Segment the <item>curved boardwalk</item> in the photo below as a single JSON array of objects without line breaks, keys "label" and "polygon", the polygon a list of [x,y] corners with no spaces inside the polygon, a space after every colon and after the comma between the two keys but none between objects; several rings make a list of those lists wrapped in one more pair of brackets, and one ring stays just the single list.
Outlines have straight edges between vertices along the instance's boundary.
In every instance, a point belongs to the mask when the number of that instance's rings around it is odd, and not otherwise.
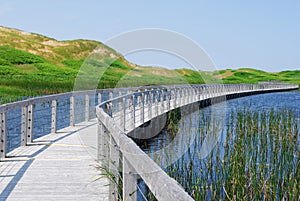
[{"label": "curved boardwalk", "polygon": [[[175,86],[170,88],[160,87],[151,87],[141,90],[125,89],[114,98],[111,88],[109,91],[109,100],[101,103],[104,91],[98,91],[96,95],[88,91],[41,97],[0,106],[0,201],[55,200],[63,201],[68,200],[115,200],[115,196],[121,194],[124,200],[137,200],[137,173],[141,177],[155,197],[159,200],[193,200],[176,181],[171,178],[127,136],[128,132],[133,130],[137,131],[141,125],[174,109],[194,103],[201,103],[205,100],[208,104],[225,99],[254,94],[296,89],[299,85],[261,85],[196,85],[191,87],[181,86]],[[105,178],[101,178],[101,172],[95,167],[101,165],[97,160],[98,156],[109,164],[113,162],[114,166],[121,167],[123,192],[118,192],[119,189]],[[47,122],[47,127],[51,129],[52,133],[36,139],[34,137],[35,133],[33,128],[40,122],[35,120],[43,119],[44,115],[52,116]],[[18,130],[11,127],[17,126],[21,130],[16,133],[20,139],[20,146],[7,154],[8,125],[13,131]],[[58,114],[66,101],[65,107],[67,118],[71,126],[57,131],[57,122],[62,121]],[[41,111],[36,105],[48,105],[47,113],[40,116],[33,116]],[[83,123],[75,124],[77,115],[83,112]],[[96,104],[101,104],[96,108],[98,121],[89,119],[96,117],[91,109]],[[109,171],[118,178],[119,171],[109,165]],[[15,117],[8,118],[8,111],[19,109]],[[85,109],[81,110],[75,102],[83,102]],[[13,118],[18,118],[19,123],[14,124]],[[156,170],[156,174],[147,174]]]},{"label": "curved boardwalk", "polygon": [[28,146],[19,147],[9,154],[7,158],[0,163],[0,200],[19,201],[26,200],[108,200],[108,180],[103,178],[98,180],[95,180],[100,177],[100,172],[94,167],[97,165],[96,158],[97,129],[96,120],[79,124],[73,127],[66,128],[55,133],[44,136],[36,140]]}]

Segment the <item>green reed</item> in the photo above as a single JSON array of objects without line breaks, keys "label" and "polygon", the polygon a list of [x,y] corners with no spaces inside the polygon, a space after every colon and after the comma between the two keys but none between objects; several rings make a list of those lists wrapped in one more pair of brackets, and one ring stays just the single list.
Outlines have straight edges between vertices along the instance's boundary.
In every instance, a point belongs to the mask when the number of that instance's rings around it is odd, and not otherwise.
[{"label": "green reed", "polygon": [[214,126],[219,127],[218,122],[209,122],[210,118],[202,115],[197,137],[193,144],[183,157],[173,164],[166,168],[166,172],[175,179],[193,196],[195,200],[296,200],[300,200],[300,165],[299,160],[300,150],[299,115],[293,111],[283,109],[279,110],[273,109],[254,112],[249,109],[242,109],[237,111],[233,111],[228,114],[226,125],[219,134],[219,139],[216,146],[207,158],[202,159],[197,154],[200,150],[203,139]]}]

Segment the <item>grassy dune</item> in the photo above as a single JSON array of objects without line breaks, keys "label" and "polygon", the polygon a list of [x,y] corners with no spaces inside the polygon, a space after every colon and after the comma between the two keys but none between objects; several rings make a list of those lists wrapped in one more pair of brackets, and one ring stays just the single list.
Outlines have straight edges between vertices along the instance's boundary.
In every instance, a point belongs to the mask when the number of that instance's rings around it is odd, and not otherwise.
[{"label": "grassy dune", "polygon": [[239,68],[241,69],[234,70],[230,69],[222,70],[216,72],[208,73],[210,75],[216,78],[221,79],[222,79],[224,83],[256,83],[260,81],[276,80],[288,83],[295,83],[300,84],[300,70],[289,71],[275,72],[267,72],[260,70],[248,68]]},{"label": "grassy dune", "polygon": [[86,89],[93,85],[92,80],[97,80],[101,75],[101,79],[97,84],[97,88],[137,86],[144,85],[152,85],[198,83],[219,83],[223,81],[225,83],[257,83],[258,81],[273,80],[279,80],[291,83],[296,83],[300,84],[300,71],[285,71],[277,73],[269,73],[253,69],[224,70],[213,72],[199,72],[188,69],[169,70],[164,68],[159,68],[140,66],[130,63],[114,50],[100,42],[87,40],[60,41],[44,36],[37,34],[24,32],[16,29],[6,28],[0,26],[0,103],[11,101],[23,96],[32,96],[64,92],[73,90],[76,77],[79,75],[85,80],[79,88]]}]

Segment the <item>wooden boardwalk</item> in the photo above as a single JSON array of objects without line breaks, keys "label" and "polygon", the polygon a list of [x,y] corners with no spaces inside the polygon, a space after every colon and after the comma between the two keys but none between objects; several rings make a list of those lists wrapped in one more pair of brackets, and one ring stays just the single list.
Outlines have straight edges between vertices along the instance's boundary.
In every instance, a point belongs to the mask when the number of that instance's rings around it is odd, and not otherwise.
[{"label": "wooden boardwalk", "polygon": [[[190,87],[181,87],[149,89],[149,91],[141,91],[114,99],[111,89],[107,90],[111,100],[103,103],[97,108],[97,115],[100,121],[90,120],[90,101],[97,97],[98,102],[101,103],[103,90],[97,92],[96,96],[91,91],[73,92],[36,98],[0,106],[0,201],[59,200],[59,201],[70,200],[74,201],[79,200],[107,200],[114,197],[114,193],[122,193],[124,200],[137,200],[137,186],[136,172],[158,200],[193,200],[176,181],[171,178],[129,138],[123,136],[123,132],[129,133],[130,131],[135,130],[132,134],[141,134],[145,137],[152,137],[152,133],[157,133],[166,122],[165,113],[175,108],[181,107],[199,101],[210,103],[220,98],[231,98],[260,93],[297,89],[299,85],[266,85],[201,85]],[[108,161],[118,164],[122,167],[122,182],[123,192],[118,192],[114,185],[108,186],[109,182],[106,178],[99,179],[102,173],[95,168],[98,164],[96,160],[98,145],[101,156]],[[69,98],[70,108],[68,114],[71,126],[75,121],[76,99],[81,101],[85,100],[84,118],[85,122],[57,131],[56,127],[59,120],[59,107]],[[32,141],[34,135],[33,128],[40,121],[34,121],[35,113],[39,114],[40,110],[34,106],[48,104],[47,112],[51,111],[51,119],[46,126],[51,129],[52,133]],[[8,153],[6,148],[8,132],[8,125],[13,125],[21,129],[20,136],[20,141],[21,146]],[[8,116],[10,110],[19,110],[14,118]],[[110,170],[117,179],[120,173],[110,166]],[[99,122],[99,135],[101,139],[97,145],[97,130]],[[20,116],[20,122],[16,125],[13,121]],[[150,120],[150,124],[141,125]],[[147,174],[153,171],[157,174]],[[104,134],[110,133],[110,136]]]},{"label": "wooden boardwalk", "polygon": [[96,160],[97,146],[97,127],[96,120],[82,123],[73,127],[69,127],[61,130],[56,133],[47,135],[33,141],[33,143],[25,147],[20,147],[9,153],[7,158],[0,164],[0,201],[7,201],[58,200],[70,200],[74,201],[79,200],[108,200],[109,187],[108,186],[108,180],[103,178],[98,180],[101,172],[95,168],[97,164]]}]

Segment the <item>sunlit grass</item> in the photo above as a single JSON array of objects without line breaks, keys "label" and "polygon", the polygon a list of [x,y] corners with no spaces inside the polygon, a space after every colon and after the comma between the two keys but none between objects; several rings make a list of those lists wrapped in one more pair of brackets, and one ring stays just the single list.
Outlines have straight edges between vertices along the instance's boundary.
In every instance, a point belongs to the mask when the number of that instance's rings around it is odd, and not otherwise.
[{"label": "sunlit grass", "polygon": [[[219,140],[217,145],[210,155],[204,159],[200,159],[197,154],[200,150],[202,139],[208,132],[210,124],[203,123],[204,126],[200,128],[200,132],[192,148],[194,151],[188,151],[183,158],[170,166],[166,169],[167,173],[174,178],[197,200],[298,200],[300,191],[300,165],[299,160],[300,132],[299,128],[300,124],[298,115],[295,111],[285,110],[276,110],[255,112],[245,109],[232,112],[229,117],[229,123],[224,131],[221,135],[223,140]],[[210,121],[205,116],[201,121]]]}]

